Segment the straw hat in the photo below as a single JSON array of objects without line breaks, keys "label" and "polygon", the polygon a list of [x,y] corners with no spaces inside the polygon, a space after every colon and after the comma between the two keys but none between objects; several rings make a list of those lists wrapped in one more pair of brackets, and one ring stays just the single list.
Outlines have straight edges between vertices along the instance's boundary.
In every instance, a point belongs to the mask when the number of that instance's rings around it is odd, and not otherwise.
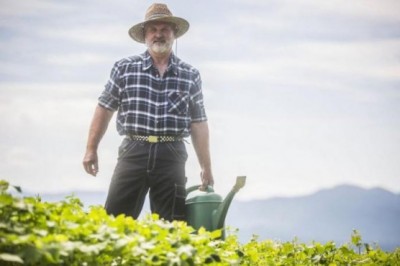
[{"label": "straw hat", "polygon": [[177,38],[181,36],[187,32],[189,28],[189,22],[184,19],[179,17],[173,16],[171,12],[168,8],[167,5],[163,4],[156,3],[153,4],[147,9],[144,22],[139,23],[133,26],[129,29],[129,33],[130,37],[136,41],[141,43],[145,43],[144,34],[144,26],[147,22],[156,21],[167,22],[175,24],[176,27],[175,36]]}]

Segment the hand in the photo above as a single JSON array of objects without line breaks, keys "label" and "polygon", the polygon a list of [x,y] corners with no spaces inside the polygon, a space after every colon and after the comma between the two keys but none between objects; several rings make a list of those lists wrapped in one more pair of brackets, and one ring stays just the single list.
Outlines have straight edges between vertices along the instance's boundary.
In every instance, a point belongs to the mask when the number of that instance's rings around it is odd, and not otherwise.
[{"label": "hand", "polygon": [[214,185],[214,181],[213,176],[211,170],[204,170],[200,173],[202,184],[199,189],[202,191],[208,190],[207,189],[207,187],[210,186],[212,187]]},{"label": "hand", "polygon": [[87,150],[83,160],[83,165],[86,172],[91,175],[96,176],[98,172],[98,160],[97,151],[93,151]]}]

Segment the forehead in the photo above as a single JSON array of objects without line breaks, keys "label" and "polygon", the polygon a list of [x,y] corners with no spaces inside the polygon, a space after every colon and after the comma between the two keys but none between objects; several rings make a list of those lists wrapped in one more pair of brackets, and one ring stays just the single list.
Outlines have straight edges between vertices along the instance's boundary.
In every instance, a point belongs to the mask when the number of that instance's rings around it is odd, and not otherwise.
[{"label": "forehead", "polygon": [[160,21],[151,21],[146,23],[145,23],[144,27],[147,28],[153,28],[151,27],[159,28],[170,27],[172,29],[176,26],[173,23]]}]

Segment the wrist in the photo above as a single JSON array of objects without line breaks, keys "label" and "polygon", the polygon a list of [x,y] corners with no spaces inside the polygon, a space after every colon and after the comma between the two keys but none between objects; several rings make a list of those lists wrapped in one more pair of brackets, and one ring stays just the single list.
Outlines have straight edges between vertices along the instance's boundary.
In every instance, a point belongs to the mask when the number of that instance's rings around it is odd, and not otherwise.
[{"label": "wrist", "polygon": [[92,145],[88,145],[86,148],[86,151],[89,152],[97,152],[97,150],[98,146],[96,145],[97,146]]},{"label": "wrist", "polygon": [[202,172],[205,173],[210,173],[211,175],[212,171],[211,166],[206,166],[208,167],[202,167]]}]

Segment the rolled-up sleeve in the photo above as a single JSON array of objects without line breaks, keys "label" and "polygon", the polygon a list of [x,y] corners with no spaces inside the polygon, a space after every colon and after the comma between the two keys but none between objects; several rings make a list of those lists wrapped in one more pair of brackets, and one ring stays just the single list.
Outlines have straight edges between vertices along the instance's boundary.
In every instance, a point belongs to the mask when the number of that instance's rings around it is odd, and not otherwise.
[{"label": "rolled-up sleeve", "polygon": [[202,83],[200,74],[196,71],[195,77],[194,78],[194,82],[190,92],[191,95],[190,100],[190,110],[191,122],[198,122],[207,121],[207,117],[205,109],[203,96],[202,89]]},{"label": "rolled-up sleeve", "polygon": [[120,77],[120,73],[117,62],[115,63],[111,71],[110,77],[107,83],[106,83],[104,91],[103,91],[98,99],[99,105],[105,108],[113,111],[117,111],[119,107],[120,103],[120,97],[122,89],[122,81]]}]

